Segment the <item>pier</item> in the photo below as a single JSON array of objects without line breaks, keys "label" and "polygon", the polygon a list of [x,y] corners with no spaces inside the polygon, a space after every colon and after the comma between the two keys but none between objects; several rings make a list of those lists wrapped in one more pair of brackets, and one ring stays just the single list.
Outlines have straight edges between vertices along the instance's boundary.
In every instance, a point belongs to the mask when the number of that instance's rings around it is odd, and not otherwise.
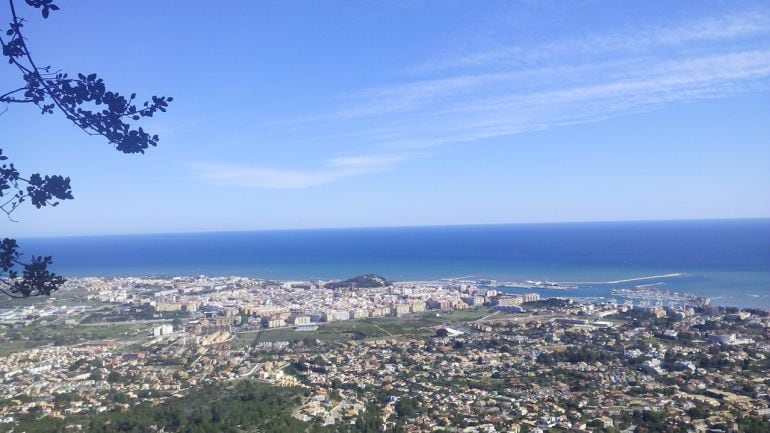
[{"label": "pier", "polygon": [[638,277],[618,280],[606,281],[589,281],[567,282],[560,282],[557,284],[585,285],[606,284],[617,284],[640,281],[655,279],[669,278],[680,277],[686,275],[683,273],[670,273],[668,274],[656,275],[650,276]]}]

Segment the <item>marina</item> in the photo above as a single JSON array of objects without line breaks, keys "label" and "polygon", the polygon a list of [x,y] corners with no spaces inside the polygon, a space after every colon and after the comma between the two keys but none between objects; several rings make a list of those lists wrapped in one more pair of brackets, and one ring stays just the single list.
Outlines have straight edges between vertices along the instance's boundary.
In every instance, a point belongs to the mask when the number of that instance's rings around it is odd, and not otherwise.
[{"label": "marina", "polygon": [[642,305],[676,305],[686,307],[702,307],[710,304],[710,299],[692,294],[658,289],[650,285],[636,286],[631,288],[611,289],[612,295],[633,301]]},{"label": "marina", "polygon": [[687,275],[684,273],[669,273],[667,274],[638,277],[617,280],[607,281],[587,281],[567,282],[563,282],[559,284],[584,285],[611,284],[618,284],[641,281],[657,279],[665,279],[670,278],[681,277]]},{"label": "marina", "polygon": [[565,285],[565,283],[552,282],[544,281],[535,281],[529,280],[524,282],[505,282],[501,283],[502,286],[520,289],[550,290],[567,290],[576,288],[576,286],[570,285]]},{"label": "marina", "polygon": [[[566,290],[575,289],[582,287],[600,285],[611,285],[642,281],[655,280],[682,277],[686,275],[685,273],[670,273],[666,274],[628,278],[608,281],[564,281],[556,282],[547,280],[527,280],[523,282],[514,281],[500,282],[499,283],[493,280],[483,280],[473,281],[477,284],[504,287],[516,289],[555,290]],[[663,284],[659,282],[637,287],[642,287]],[[471,277],[463,277],[468,280]]]}]

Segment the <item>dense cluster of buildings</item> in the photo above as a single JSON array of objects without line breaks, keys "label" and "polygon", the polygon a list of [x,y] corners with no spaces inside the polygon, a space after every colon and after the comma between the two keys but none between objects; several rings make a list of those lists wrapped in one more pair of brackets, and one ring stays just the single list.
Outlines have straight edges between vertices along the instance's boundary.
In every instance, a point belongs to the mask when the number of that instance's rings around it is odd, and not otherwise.
[{"label": "dense cluster of buildings", "polygon": [[[739,430],[737,422],[742,418],[758,418],[770,428],[770,319],[743,314],[738,322],[726,316],[706,317],[697,313],[681,319],[658,317],[659,309],[633,309],[626,306],[606,305],[589,309],[597,314],[589,315],[585,306],[550,307],[540,311],[541,315],[476,322],[463,335],[416,339],[385,339],[347,342],[325,353],[283,353],[284,361],[307,364],[300,380],[315,392],[296,415],[303,419],[321,418],[330,424],[344,418],[336,408],[345,408],[348,413],[368,402],[379,401],[383,426],[401,423],[406,432],[429,432],[453,426],[464,432],[539,432],[554,431],[587,432],[615,428],[633,433],[656,417],[662,421],[658,431],[726,432]],[[399,399],[410,399],[417,408],[413,415],[403,419],[398,408]],[[670,329],[677,329],[677,336],[671,337]],[[611,321],[596,319],[610,317]]]},{"label": "dense cluster of buildings", "polygon": [[[276,328],[346,320],[422,313],[427,310],[461,309],[496,302],[503,306],[516,305],[539,298],[537,294],[517,296],[499,296],[496,290],[484,289],[471,283],[429,282],[408,282],[372,288],[328,288],[328,281],[299,281],[271,282],[241,278],[200,278],[176,278],[169,280],[152,280],[128,278],[110,280],[112,284],[106,284],[101,280],[82,280],[79,284],[94,292],[91,298],[104,302],[151,306],[157,312],[201,313],[207,317],[239,317],[268,328]],[[154,288],[138,294],[136,289]]]},{"label": "dense cluster of buildings", "polygon": [[[67,290],[83,295],[64,302],[47,302],[0,311],[0,425],[11,425],[24,416],[59,417],[128,409],[140,402],[162,403],[208,383],[258,379],[280,386],[304,387],[306,396],[293,413],[297,419],[329,425],[352,423],[375,403],[382,427],[412,432],[453,431],[464,432],[629,431],[657,422],[664,431],[727,432],[749,417],[770,424],[770,322],[767,312],[649,306],[644,308],[610,302],[580,304],[565,300],[541,300],[538,294],[506,295],[468,281],[410,282],[371,288],[329,288],[322,282],[272,282],[241,278],[164,278],[74,279]],[[364,320],[376,325],[381,316],[398,317],[421,332],[325,341],[316,330],[330,322]],[[63,343],[41,339],[35,348],[16,344],[25,330],[34,329],[43,336],[52,328],[77,333],[115,323],[139,330],[112,338]],[[436,312],[471,309],[480,314],[435,327]],[[309,337],[283,340],[254,338],[263,334],[296,331]],[[421,326],[427,316],[435,321]]]}]

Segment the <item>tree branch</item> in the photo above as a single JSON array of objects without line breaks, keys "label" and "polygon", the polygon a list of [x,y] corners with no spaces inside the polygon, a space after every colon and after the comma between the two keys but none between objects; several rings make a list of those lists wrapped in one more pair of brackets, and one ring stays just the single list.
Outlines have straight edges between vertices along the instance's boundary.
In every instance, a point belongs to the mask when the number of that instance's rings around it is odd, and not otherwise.
[{"label": "tree branch", "polygon": [[26,44],[25,39],[21,30],[21,22],[17,16],[13,0],[9,0],[13,21],[16,27],[15,31],[19,39],[26,58],[32,68],[32,72],[22,67],[19,62],[13,59],[17,66],[21,67],[23,71],[34,75],[45,89],[47,94],[51,97],[57,106],[76,125],[79,126],[72,118],[77,117],[75,112],[65,106],[54,93],[40,74],[39,69],[36,65]]},{"label": "tree branch", "polygon": [[[22,29],[27,21],[18,15],[14,0],[8,0],[12,20],[9,30],[0,37],[3,57],[21,73],[24,85],[0,94],[0,110],[7,111],[10,103],[31,103],[40,108],[42,114],[60,113],[88,135],[101,135],[120,152],[127,153],[143,153],[151,146],[156,146],[160,138],[128,123],[164,111],[173,98],[153,96],[140,107],[135,100],[136,95],[125,96],[107,89],[103,79],[94,74],[77,74],[77,79],[59,71],[51,73],[51,66],[39,67],[31,53]],[[13,298],[48,295],[61,288],[65,281],[63,277],[50,272],[48,268],[53,262],[50,256],[32,256],[28,262],[23,262],[15,239],[4,238],[0,244],[0,294]],[[0,165],[0,209],[13,222],[12,214],[25,200],[38,208],[58,205],[60,200],[73,199],[69,178],[58,175],[41,175],[37,172],[24,178],[12,163]],[[50,0],[25,0],[28,5],[41,10],[43,18],[48,18],[51,11],[58,11],[59,7]],[[0,161],[8,160],[0,148]]]},{"label": "tree branch", "polygon": [[[22,299],[25,297],[23,296],[15,295],[4,290],[5,289],[0,288],[0,292],[9,297],[17,299]],[[6,282],[4,281],[3,281],[4,283]],[[2,281],[1,279],[0,281]]]},{"label": "tree branch", "polygon": [[0,95],[0,102],[6,102],[5,99],[6,98],[11,95],[20,91],[25,90],[28,88],[26,86],[8,92],[2,95]]}]

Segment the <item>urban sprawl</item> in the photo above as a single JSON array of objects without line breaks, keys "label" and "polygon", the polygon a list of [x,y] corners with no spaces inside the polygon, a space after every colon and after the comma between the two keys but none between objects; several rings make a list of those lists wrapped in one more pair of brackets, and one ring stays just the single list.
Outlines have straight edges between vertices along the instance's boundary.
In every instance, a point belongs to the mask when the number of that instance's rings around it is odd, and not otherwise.
[{"label": "urban sprawl", "polygon": [[[345,281],[272,281],[235,277],[119,278],[75,278],[53,298],[5,302],[0,309],[0,432],[21,432],[25,422],[58,420],[67,431],[86,430],[88,419],[103,413],[126,412],[140,404],[161,405],[213,385],[227,387],[246,380],[297,393],[296,406],[288,409],[293,420],[333,431],[364,430],[364,417],[375,420],[379,432],[623,432],[668,431],[697,432],[770,431],[770,321],[767,310],[724,308],[713,305],[641,306],[619,300],[574,301],[564,298],[541,298],[539,293],[513,295],[498,292],[489,282],[452,280],[390,283],[371,274]],[[174,431],[172,427],[153,425],[154,431]]]}]

